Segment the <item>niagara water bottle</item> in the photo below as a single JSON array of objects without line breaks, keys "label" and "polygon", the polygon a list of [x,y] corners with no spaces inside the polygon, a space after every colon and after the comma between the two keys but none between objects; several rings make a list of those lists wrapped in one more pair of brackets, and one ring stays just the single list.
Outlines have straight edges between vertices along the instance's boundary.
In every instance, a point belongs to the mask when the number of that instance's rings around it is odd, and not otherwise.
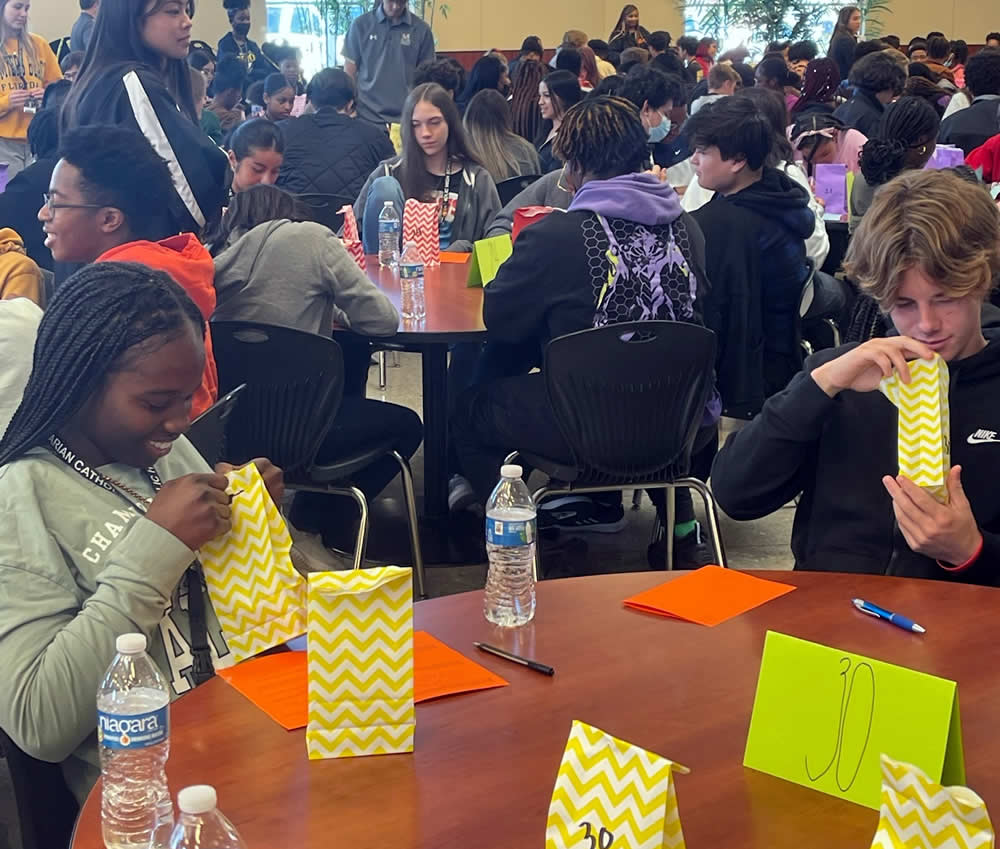
[{"label": "niagara water bottle", "polygon": [[423,321],[426,315],[426,310],[424,288],[424,265],[421,259],[416,243],[411,241],[406,244],[399,261],[401,298],[402,316],[404,320]]},{"label": "niagara water bottle", "polygon": [[491,495],[486,508],[486,543],[489,562],[489,568],[484,598],[484,613],[487,621],[505,627],[516,627],[527,623],[534,617],[536,603],[534,569],[536,530],[536,509],[527,487],[522,478],[522,468],[517,465],[504,465],[501,469],[501,479]]},{"label": "niagara water bottle", "polygon": [[246,849],[246,845],[242,840],[230,821],[218,810],[216,789],[209,785],[196,785],[182,789],[178,794],[179,819],[170,838],[169,849]]},{"label": "niagara water bottle", "polygon": [[399,257],[399,247],[401,228],[400,220],[392,201],[385,201],[378,220],[379,247],[378,254],[380,267],[394,268],[398,265]]},{"label": "niagara water bottle", "polygon": [[97,695],[98,737],[102,775],[102,830],[105,846],[109,849],[159,849],[166,846],[173,826],[173,809],[164,768],[169,754],[169,685],[146,651],[146,637],[141,634],[123,634],[116,639],[116,654],[99,687]]}]

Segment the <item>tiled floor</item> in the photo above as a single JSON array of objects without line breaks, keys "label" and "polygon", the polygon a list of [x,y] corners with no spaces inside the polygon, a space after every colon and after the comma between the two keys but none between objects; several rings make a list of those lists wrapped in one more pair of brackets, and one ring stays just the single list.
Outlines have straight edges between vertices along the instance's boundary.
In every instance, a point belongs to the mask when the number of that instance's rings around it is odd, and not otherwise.
[{"label": "tiled floor", "polygon": [[[580,534],[573,540],[559,539],[554,545],[544,544],[541,555],[544,566],[569,569],[576,573],[647,570],[646,551],[655,514],[647,497],[638,510],[626,509],[627,527],[617,534]],[[787,507],[770,516],[754,522],[737,522],[722,516],[722,533],[730,566],[745,569],[790,569],[792,565],[789,543],[793,510]],[[408,553],[398,480],[389,486],[372,510],[369,554],[380,562],[393,559],[397,550],[403,558]],[[378,369],[373,366],[369,373],[368,397],[405,405],[421,412],[420,360],[417,354],[398,353],[398,366],[388,368],[388,385],[384,391],[378,388]],[[444,566],[436,565],[426,570],[428,594],[432,597],[482,588],[485,578],[485,562]],[[311,560],[345,566],[335,558],[331,561],[318,540],[297,535],[297,545]],[[413,458],[412,464],[419,501],[423,477],[422,449]],[[470,515],[463,520],[473,535],[481,525]],[[631,492],[625,492],[626,507],[631,503]]]}]

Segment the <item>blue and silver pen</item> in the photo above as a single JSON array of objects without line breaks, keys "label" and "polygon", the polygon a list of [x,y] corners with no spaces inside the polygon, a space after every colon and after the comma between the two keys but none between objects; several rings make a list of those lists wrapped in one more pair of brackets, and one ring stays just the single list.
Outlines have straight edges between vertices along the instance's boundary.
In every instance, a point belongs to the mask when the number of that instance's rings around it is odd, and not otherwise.
[{"label": "blue and silver pen", "polygon": [[896,626],[908,631],[919,633],[926,633],[925,628],[902,615],[882,608],[870,602],[865,601],[861,599],[853,599],[853,605],[860,611],[873,617],[885,620]]}]

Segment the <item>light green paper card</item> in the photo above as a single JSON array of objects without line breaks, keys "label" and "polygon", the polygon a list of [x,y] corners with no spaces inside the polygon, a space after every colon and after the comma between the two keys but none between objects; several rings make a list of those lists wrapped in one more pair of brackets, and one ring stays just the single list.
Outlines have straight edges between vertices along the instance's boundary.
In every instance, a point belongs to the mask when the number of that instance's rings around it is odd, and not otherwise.
[{"label": "light green paper card", "polygon": [[966,783],[956,682],[775,632],[767,633],[743,765],[876,810],[880,808],[880,754],[918,766],[934,780],[946,785]]},{"label": "light green paper card", "polygon": [[505,234],[486,239],[474,242],[472,257],[467,284],[468,287],[485,286],[495,278],[501,265],[513,254],[512,241],[510,234]]}]

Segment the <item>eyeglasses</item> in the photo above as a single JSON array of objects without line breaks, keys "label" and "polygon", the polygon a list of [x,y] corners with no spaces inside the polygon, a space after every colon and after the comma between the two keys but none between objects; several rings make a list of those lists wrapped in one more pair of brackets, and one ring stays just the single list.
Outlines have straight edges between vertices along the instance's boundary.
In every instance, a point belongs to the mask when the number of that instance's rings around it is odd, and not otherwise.
[{"label": "eyeglasses", "polygon": [[54,214],[54,211],[60,209],[99,209],[105,206],[100,204],[79,204],[57,203],[50,193],[43,194],[44,205],[50,215]]}]

